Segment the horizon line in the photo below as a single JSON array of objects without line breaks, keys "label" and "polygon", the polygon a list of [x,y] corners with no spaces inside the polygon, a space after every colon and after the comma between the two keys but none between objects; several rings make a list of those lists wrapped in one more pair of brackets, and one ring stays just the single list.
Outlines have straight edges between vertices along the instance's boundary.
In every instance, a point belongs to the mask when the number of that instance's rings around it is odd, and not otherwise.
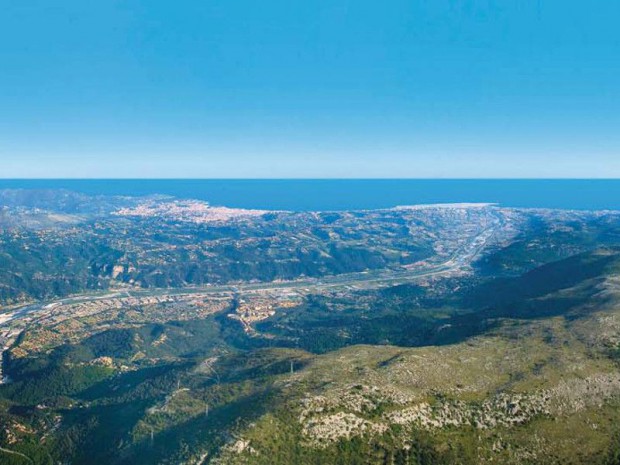
[{"label": "horizon line", "polygon": [[48,177],[0,177],[0,181],[620,181],[620,177],[499,177],[258,177],[254,178],[250,177]]}]

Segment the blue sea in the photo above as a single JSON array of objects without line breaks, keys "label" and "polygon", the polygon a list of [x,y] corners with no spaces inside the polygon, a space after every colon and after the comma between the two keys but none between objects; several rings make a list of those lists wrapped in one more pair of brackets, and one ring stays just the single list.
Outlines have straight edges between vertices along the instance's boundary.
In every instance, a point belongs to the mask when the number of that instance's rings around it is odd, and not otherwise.
[{"label": "blue sea", "polygon": [[298,180],[294,179],[272,180],[154,180],[0,180],[0,188],[51,189],[62,188],[89,194],[134,195],[164,194],[182,198],[193,198],[207,201],[214,205],[223,205],[233,207],[302,211],[367,209],[386,208],[403,205],[463,202],[489,202],[508,207],[533,207],[592,210],[611,209],[620,210],[620,180],[459,180],[455,179],[357,180]]}]

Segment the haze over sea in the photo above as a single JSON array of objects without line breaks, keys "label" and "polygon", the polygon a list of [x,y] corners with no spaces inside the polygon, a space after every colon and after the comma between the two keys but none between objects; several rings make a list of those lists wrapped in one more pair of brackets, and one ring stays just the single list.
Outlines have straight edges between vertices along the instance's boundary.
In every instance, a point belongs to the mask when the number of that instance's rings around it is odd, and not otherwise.
[{"label": "haze over sea", "polygon": [[35,189],[66,189],[87,194],[122,195],[140,196],[154,194],[163,194],[183,198],[201,199],[215,205],[246,208],[275,209],[299,211],[351,210],[385,208],[403,205],[464,202],[488,202],[507,207],[549,208],[592,210],[620,209],[620,180],[557,180],[530,179],[526,180],[500,179],[493,180],[423,179],[331,179],[325,180],[291,179],[271,180],[210,179],[206,180],[144,179],[72,179],[68,180],[48,179],[25,180],[21,179],[0,179],[0,189],[12,188]]}]

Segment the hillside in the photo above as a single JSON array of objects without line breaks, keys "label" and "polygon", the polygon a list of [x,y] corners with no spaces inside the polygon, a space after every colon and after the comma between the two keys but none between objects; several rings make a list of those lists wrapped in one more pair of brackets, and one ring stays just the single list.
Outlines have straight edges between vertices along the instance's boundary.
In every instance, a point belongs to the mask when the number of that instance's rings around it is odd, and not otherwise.
[{"label": "hillside", "polygon": [[0,395],[0,458],[3,464],[274,464],[385,464],[572,463],[617,464],[620,453],[620,270],[620,213],[505,209],[487,205],[447,205],[350,212],[269,212],[213,207],[203,202],[158,197],[101,199],[62,192],[37,196],[22,192],[2,192],[7,201],[0,227],[0,345],[2,352]]},{"label": "hillside", "polygon": [[[4,443],[10,450],[26,454],[37,463],[51,463],[47,457],[72,455],[72,463],[198,463],[203,459],[225,464],[352,463],[610,463],[616,451],[620,373],[617,358],[620,335],[620,278],[620,249],[605,248],[541,266],[520,276],[481,283],[456,298],[469,306],[451,315],[427,319],[426,337],[436,342],[396,345],[354,345],[318,353],[286,348],[286,339],[272,339],[272,348],[252,348],[230,329],[226,318],[139,326],[134,329],[112,329],[25,359],[16,355],[7,365],[13,382],[0,388],[3,400]],[[379,292],[378,302],[413,302],[423,291],[400,287]],[[17,455],[6,456],[12,463],[24,463]],[[337,317],[331,324],[348,326]],[[489,297],[494,292],[501,292],[502,299]],[[248,342],[256,341],[256,336],[245,336]]]}]

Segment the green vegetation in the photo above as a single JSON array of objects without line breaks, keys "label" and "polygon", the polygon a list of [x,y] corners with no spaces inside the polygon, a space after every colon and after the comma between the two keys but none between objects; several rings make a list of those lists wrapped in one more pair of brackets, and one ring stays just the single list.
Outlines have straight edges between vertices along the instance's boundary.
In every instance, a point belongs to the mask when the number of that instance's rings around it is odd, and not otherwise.
[{"label": "green vegetation", "polygon": [[[214,222],[189,221],[178,217],[117,215],[119,209],[141,205],[136,199],[109,199],[100,203],[66,193],[37,197],[9,196],[11,208],[0,217],[0,302],[11,303],[71,294],[87,289],[110,289],[110,295],[72,299],[18,315],[0,328],[0,336],[8,348],[3,354],[2,372],[10,381],[0,385],[0,464],[218,464],[233,465],[344,464],[374,465],[524,463],[620,465],[620,217],[614,214],[480,209],[387,210],[374,212],[302,213],[273,212],[265,215]],[[402,285],[352,284],[290,288],[216,290],[210,293],[125,292],[131,289],[202,284],[268,281],[372,270],[397,270],[425,259],[440,267],[449,262],[464,262]],[[498,227],[471,256],[462,251],[492,221]],[[57,207],[55,214],[40,209]]]}]

